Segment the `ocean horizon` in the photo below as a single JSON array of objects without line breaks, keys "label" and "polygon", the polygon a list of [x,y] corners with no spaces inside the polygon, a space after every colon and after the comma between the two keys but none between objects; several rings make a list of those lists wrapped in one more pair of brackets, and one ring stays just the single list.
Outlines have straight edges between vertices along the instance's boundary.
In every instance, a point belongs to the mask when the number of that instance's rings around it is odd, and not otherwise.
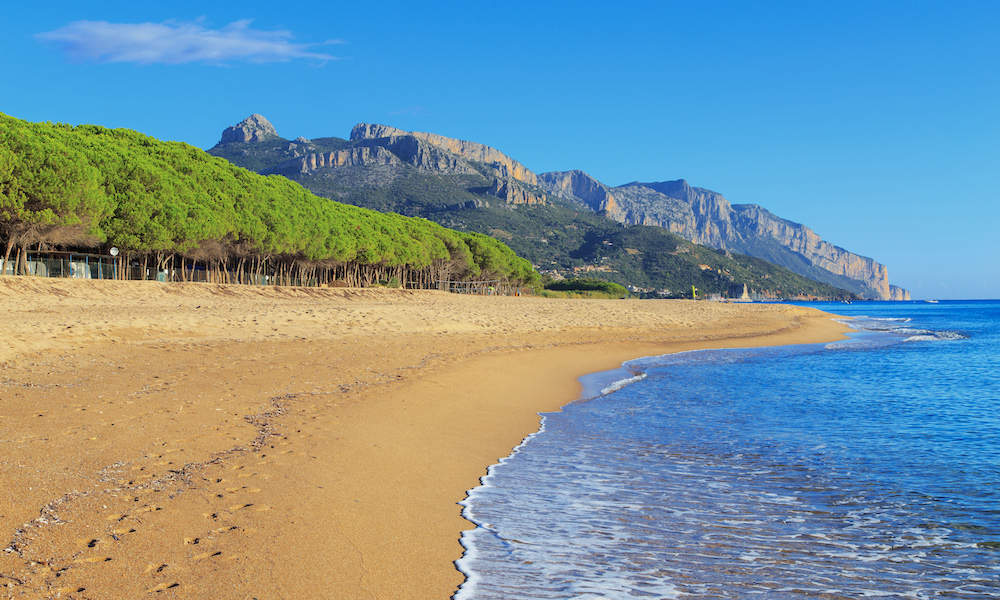
[{"label": "ocean horizon", "polygon": [[540,430],[494,467],[463,503],[465,517],[476,526],[462,534],[466,553],[456,564],[468,577],[454,598],[472,599],[779,598],[1000,598],[1000,300],[933,302],[805,303],[842,317],[854,330],[849,340],[827,344],[695,351],[633,360],[616,370],[583,377],[584,398],[544,417]]}]

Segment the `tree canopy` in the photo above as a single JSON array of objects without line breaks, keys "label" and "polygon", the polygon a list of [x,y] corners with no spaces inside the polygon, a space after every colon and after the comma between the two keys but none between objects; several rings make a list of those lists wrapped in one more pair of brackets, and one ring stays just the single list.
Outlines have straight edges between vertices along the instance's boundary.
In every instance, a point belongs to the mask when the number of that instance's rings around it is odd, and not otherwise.
[{"label": "tree canopy", "polygon": [[500,242],[482,234],[456,232],[424,219],[381,213],[321,198],[280,175],[257,175],[187,144],[157,140],[131,130],[22,121],[0,113],[0,241],[4,249],[2,260],[8,261],[13,250],[57,248],[118,247],[126,257],[153,260],[160,269],[180,261],[181,268],[199,261],[229,278],[234,270],[294,274],[298,280],[319,277],[343,279],[352,284],[369,284],[394,277],[402,281],[487,277],[504,279],[516,285],[536,285],[539,277],[530,264]]}]

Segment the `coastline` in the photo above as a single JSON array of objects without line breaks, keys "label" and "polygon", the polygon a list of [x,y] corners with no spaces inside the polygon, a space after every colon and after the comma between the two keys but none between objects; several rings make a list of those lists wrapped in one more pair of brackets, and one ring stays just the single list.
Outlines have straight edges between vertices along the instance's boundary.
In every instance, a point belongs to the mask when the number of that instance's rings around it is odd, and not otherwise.
[{"label": "coastline", "polygon": [[458,504],[491,466],[538,429],[539,413],[557,410],[580,396],[580,375],[618,368],[627,359],[693,349],[823,342],[839,340],[848,329],[817,310],[785,305],[733,305],[685,301],[609,301],[460,296],[437,292],[372,289],[300,289],[144,282],[98,282],[0,277],[0,297],[11,309],[0,327],[3,409],[0,413],[1,488],[12,491],[0,499],[0,588],[15,597],[134,598],[150,592],[166,597],[196,598],[213,589],[217,597],[448,598],[464,578],[452,563],[461,556],[460,531],[470,528]]}]

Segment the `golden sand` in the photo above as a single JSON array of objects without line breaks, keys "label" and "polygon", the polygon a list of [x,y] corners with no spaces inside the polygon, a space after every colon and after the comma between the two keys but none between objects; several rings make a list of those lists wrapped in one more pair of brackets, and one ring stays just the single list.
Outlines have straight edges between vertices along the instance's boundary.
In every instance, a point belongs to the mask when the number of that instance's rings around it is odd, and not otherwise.
[{"label": "golden sand", "polygon": [[823,312],[785,305],[734,305],[690,301],[556,300],[525,297],[472,297],[432,291],[278,288],[0,277],[0,365],[0,598],[415,599],[448,599],[464,579],[452,563],[461,556],[460,532],[469,527],[458,504],[490,466],[539,427],[538,413],[555,410],[580,396],[579,375],[611,369],[632,358],[697,348],[750,346],[833,341],[846,330]]}]

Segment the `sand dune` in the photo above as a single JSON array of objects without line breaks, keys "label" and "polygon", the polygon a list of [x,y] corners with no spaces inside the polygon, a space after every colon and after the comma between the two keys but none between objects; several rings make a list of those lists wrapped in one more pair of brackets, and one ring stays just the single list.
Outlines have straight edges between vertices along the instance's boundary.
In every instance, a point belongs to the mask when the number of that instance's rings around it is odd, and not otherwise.
[{"label": "sand dune", "polygon": [[460,557],[459,532],[468,527],[457,504],[492,464],[538,427],[538,412],[554,410],[578,397],[581,374],[613,368],[628,358],[701,347],[725,347],[836,340],[844,328],[819,311],[778,305],[732,305],[684,301],[568,301],[521,297],[472,297],[430,291],[278,288],[0,277],[0,365],[0,598],[448,598],[463,579],[451,562]]}]

